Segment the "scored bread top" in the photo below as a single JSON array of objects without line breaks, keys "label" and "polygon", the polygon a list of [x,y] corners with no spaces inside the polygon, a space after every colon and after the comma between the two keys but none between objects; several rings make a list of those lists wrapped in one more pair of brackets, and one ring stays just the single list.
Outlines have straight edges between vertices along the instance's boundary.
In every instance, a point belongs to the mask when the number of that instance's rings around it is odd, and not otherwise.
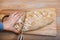
[{"label": "scored bread top", "polygon": [[57,9],[51,8],[44,8],[40,9],[31,9],[26,12],[26,17],[24,27],[24,31],[27,30],[34,30],[45,27],[46,26],[50,24],[54,21],[54,17],[56,17],[56,13],[55,10]]}]

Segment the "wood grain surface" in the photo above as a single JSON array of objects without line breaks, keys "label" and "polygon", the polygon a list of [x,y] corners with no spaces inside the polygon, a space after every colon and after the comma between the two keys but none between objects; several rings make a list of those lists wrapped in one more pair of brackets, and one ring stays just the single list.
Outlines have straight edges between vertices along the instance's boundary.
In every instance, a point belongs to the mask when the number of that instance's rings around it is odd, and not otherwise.
[{"label": "wood grain surface", "polygon": [[[56,8],[57,10],[56,12],[57,12],[57,33],[58,33],[56,37],[51,37],[52,36],[24,35],[24,40],[60,40],[60,0],[37,0],[35,1],[35,0],[32,1],[32,0],[0,0],[0,11],[1,9],[9,9],[12,8],[12,9],[21,9],[22,8],[22,9],[25,9],[26,8],[28,9],[28,8],[49,8],[50,7]],[[18,35],[17,34],[10,32],[9,33],[6,32],[0,32],[0,40],[17,40]],[[6,35],[6,33],[8,34]],[[16,4],[17,3],[17,4]],[[27,6],[28,5],[28,6]],[[12,36],[11,36],[12,35]],[[7,36],[7,37],[6,37]]]}]

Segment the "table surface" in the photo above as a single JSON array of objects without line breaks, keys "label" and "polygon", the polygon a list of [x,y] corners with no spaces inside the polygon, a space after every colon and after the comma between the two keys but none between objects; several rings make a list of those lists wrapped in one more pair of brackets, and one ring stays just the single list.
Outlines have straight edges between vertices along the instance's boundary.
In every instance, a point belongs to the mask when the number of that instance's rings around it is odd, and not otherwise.
[{"label": "table surface", "polygon": [[[45,1],[45,0],[41,0],[39,1],[41,5],[42,4],[44,7],[53,7],[57,9],[56,13],[57,12],[57,33],[58,33],[56,37],[51,37],[51,36],[27,35],[26,34],[24,35],[24,40],[60,40],[60,0],[47,0]],[[17,40],[18,37],[18,35],[14,33],[11,32],[8,32],[8,33],[7,32],[0,32],[0,40]],[[0,0],[0,2],[3,2],[3,0]],[[0,3],[0,6],[1,6],[1,3]],[[1,10],[1,7],[0,7]],[[5,0],[4,1],[5,1]],[[42,7],[42,6],[41,7]]]}]

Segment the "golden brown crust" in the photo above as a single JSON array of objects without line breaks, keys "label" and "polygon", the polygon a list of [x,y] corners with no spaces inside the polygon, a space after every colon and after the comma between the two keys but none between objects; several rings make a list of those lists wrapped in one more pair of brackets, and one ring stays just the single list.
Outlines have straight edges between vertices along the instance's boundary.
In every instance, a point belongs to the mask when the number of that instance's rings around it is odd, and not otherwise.
[{"label": "golden brown crust", "polygon": [[26,14],[25,26],[25,30],[31,30],[38,29],[47,25],[53,22],[54,20],[55,15],[56,17],[55,9],[53,8],[45,8],[41,9],[29,9]]}]

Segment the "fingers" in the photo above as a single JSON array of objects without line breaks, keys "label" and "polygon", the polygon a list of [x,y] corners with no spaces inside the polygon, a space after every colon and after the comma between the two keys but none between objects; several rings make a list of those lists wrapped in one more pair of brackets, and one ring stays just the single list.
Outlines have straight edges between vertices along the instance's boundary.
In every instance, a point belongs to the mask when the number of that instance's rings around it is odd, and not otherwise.
[{"label": "fingers", "polygon": [[11,19],[18,13],[16,12],[12,13],[9,17],[9,19]]},{"label": "fingers", "polygon": [[5,23],[5,26],[6,30],[12,31],[16,33],[18,33],[18,31],[13,27],[21,16],[23,16],[24,12],[14,12],[14,13],[10,15],[4,23]]},{"label": "fingers", "polygon": [[16,15],[18,13],[16,12],[13,13],[9,16],[12,17]]},{"label": "fingers", "polygon": [[16,23],[21,16],[20,16],[18,12],[16,14],[12,16],[10,20],[12,23],[12,24]]},{"label": "fingers", "polygon": [[11,21],[9,22],[13,22],[17,20],[18,20],[19,16],[20,15],[16,12],[15,12],[9,16],[7,20]]}]

